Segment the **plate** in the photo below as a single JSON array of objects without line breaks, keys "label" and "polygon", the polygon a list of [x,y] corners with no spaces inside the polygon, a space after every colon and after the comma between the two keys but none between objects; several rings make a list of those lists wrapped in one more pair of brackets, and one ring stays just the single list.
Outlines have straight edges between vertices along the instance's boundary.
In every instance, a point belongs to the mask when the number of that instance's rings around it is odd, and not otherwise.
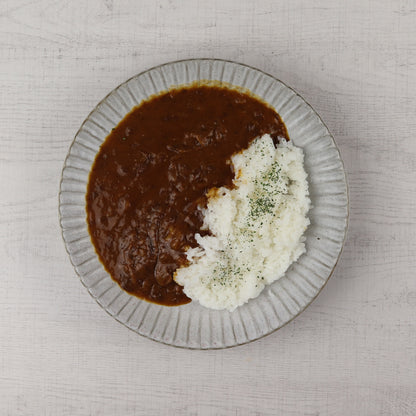
[{"label": "plate", "polygon": [[[100,102],[83,123],[73,140],[63,168],[59,199],[60,222],[64,241],[72,263],[83,284],[102,308],[118,321],[137,333],[157,341],[174,346],[198,349],[210,349],[231,347],[258,339],[280,328],[302,312],[319,293],[330,277],[341,253],[346,232],[348,217],[348,195],[345,173],[338,149],[332,136],[315,111],[297,93],[280,81],[269,75],[256,69],[230,61],[207,59],[196,59],[168,63],[151,69],[133,77],[116,88]],[[176,307],[168,307],[150,303],[126,293],[113,281],[100,262],[91,241],[86,220],[85,197],[90,170],[100,146],[111,131],[128,112],[147,98],[171,87],[191,83],[200,80],[213,80],[247,89],[274,107],[285,123],[290,137],[294,144],[303,148],[312,206],[309,215],[311,223],[306,233],[306,252],[288,270],[284,277],[264,289],[260,296],[231,312],[206,309],[195,302]]]}]

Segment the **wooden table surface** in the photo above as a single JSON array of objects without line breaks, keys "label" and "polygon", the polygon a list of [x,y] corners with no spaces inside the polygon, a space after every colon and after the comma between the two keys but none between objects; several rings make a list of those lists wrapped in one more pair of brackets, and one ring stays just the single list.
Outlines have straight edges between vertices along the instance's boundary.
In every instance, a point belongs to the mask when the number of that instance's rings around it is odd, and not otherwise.
[{"label": "wooden table surface", "polygon": [[[0,0],[0,265],[0,415],[347,415],[416,415],[416,2],[412,0],[385,1],[373,0],[334,1],[190,0],[181,1],[91,0]],[[144,339],[113,320],[93,301],[76,276],[63,246],[58,219],[58,188],[63,161],[76,131],[93,106],[118,84],[137,73],[160,63],[192,57],[215,57],[239,61],[271,73],[294,88],[318,111],[335,137],[345,163],[350,189],[350,226],[345,248],[334,275],[316,301],[293,322],[266,338],[241,347],[217,351],[190,351],[173,348]]]}]

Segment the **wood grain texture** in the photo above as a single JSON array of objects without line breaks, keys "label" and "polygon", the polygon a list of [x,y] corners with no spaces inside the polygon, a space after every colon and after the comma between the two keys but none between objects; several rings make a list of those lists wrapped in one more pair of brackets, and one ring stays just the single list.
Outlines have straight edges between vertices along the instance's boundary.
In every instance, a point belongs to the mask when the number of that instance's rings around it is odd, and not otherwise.
[{"label": "wood grain texture", "polygon": [[[415,0],[287,1],[257,0],[114,1],[0,0],[0,262],[3,268],[0,283],[0,415],[140,415],[163,414],[188,415],[416,415],[416,115],[416,4]],[[187,351],[164,346],[142,338],[115,322],[94,303],[75,275],[61,240],[57,210],[59,181],[63,162],[75,132],[94,105],[119,83],[141,71],[163,62],[194,57],[216,57],[243,62],[271,73],[297,90],[321,115],[335,137],[345,163],[350,187],[350,228],[344,252],[333,277],[317,300],[297,319],[274,334],[249,345],[221,351]]]}]

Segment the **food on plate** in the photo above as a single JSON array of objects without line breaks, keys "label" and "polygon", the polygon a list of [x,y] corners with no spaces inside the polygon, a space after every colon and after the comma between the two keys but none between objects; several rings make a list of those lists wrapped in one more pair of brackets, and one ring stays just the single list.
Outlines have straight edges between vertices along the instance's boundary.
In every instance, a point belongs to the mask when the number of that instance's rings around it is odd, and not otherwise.
[{"label": "food on plate", "polygon": [[265,286],[282,277],[292,262],[296,261],[305,250],[303,234],[309,224],[307,214],[310,204],[308,193],[307,175],[303,167],[303,151],[284,139],[276,147],[268,134],[254,140],[247,149],[233,155],[232,160],[235,176],[232,188],[227,187],[215,188],[208,192],[207,207],[201,208],[204,218],[202,230],[210,230],[208,235],[196,234],[196,240],[199,246],[188,249],[187,253],[189,264],[181,267],[175,273],[175,281],[184,287],[185,294],[208,308],[233,310],[250,299],[258,296]]},{"label": "food on plate", "polygon": [[[293,146],[284,144],[289,138],[284,124],[274,109],[248,92],[220,85],[207,85],[193,84],[164,92],[145,101],[125,116],[104,141],[97,155],[90,174],[86,198],[87,221],[92,241],[102,263],[115,281],[126,291],[139,297],[158,304],[173,306],[191,302],[187,294],[194,296],[192,290],[185,290],[176,282],[186,278],[186,271],[196,267],[206,249],[199,242],[218,237],[208,225],[210,209],[221,203],[218,192],[241,194],[243,175],[253,175],[240,164],[247,152],[254,152],[261,143],[269,143],[264,149],[277,146],[276,152],[286,152],[301,155],[301,151]],[[293,259],[304,249],[299,236],[299,246],[287,254]],[[295,175],[286,185],[289,193],[293,191],[293,182],[297,180]],[[232,309],[236,303],[226,303],[224,307]],[[263,277],[269,280],[271,275],[265,273]],[[279,187],[284,185],[278,180]]]}]

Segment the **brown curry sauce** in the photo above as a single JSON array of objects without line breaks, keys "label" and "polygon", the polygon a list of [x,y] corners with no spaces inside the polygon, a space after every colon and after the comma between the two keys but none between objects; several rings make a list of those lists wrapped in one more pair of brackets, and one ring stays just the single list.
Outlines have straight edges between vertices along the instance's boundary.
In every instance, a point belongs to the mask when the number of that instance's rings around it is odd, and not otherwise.
[{"label": "brown curry sauce", "polygon": [[185,252],[188,248],[197,246],[194,235],[200,233],[203,219],[198,207],[206,205],[206,193],[210,188],[224,186],[231,187],[234,174],[229,161],[232,154],[248,147],[253,139],[268,132],[276,142],[280,137],[288,140],[286,128],[278,114],[268,105],[249,94],[221,86],[191,86],[165,92],[144,102],[129,113],[108,136],[98,152],[90,174],[86,198],[87,206],[87,220],[93,244],[101,261],[114,280],[127,292],[155,303],[171,306],[184,304],[191,301],[173,279],[173,272],[179,267],[187,264]]}]

